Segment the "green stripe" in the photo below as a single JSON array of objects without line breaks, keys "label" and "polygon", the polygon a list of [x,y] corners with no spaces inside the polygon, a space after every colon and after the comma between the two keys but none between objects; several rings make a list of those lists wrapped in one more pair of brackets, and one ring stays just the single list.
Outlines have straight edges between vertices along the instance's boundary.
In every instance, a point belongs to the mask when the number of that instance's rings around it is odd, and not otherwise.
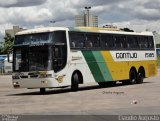
[{"label": "green stripe", "polygon": [[112,77],[107,66],[103,57],[100,51],[92,51],[93,54],[95,59],[96,59],[96,61],[99,67],[104,79],[106,79],[103,81],[112,81]]},{"label": "green stripe", "polygon": [[105,80],[102,74],[98,64],[97,63],[95,58],[92,52],[93,51],[82,51],[83,56],[84,56],[87,63],[89,67],[94,78],[96,82],[103,82]]}]

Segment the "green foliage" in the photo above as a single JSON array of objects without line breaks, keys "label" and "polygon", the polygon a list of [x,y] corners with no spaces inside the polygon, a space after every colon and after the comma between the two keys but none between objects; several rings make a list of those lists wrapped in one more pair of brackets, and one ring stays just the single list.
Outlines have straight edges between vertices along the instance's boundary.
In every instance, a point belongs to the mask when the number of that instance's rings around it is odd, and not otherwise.
[{"label": "green foliage", "polygon": [[156,44],[156,48],[160,48],[160,44]]},{"label": "green foliage", "polygon": [[7,54],[12,48],[14,43],[14,39],[13,36],[12,38],[10,34],[6,34],[6,36],[4,38],[4,45],[1,49],[0,47],[0,54]]},{"label": "green foliage", "polygon": [[135,31],[128,28],[121,28],[120,30],[127,32],[133,32]]}]

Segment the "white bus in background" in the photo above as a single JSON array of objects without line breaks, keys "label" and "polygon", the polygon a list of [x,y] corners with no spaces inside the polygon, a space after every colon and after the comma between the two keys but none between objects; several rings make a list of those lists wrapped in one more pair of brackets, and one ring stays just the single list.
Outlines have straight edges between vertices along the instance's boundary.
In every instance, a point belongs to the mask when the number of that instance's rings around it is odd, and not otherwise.
[{"label": "white bus in background", "polygon": [[[4,61],[4,72],[7,74],[12,74],[12,63],[9,63],[7,57]],[[12,55],[10,58],[11,62],[12,60]]]}]

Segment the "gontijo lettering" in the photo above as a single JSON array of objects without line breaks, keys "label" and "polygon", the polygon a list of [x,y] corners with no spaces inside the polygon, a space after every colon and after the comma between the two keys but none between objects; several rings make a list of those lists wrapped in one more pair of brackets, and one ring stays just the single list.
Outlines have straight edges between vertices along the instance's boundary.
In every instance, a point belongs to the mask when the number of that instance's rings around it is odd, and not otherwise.
[{"label": "gontijo lettering", "polygon": [[137,53],[116,53],[116,57],[117,59],[121,59],[126,58],[124,59],[133,58],[137,58]]}]

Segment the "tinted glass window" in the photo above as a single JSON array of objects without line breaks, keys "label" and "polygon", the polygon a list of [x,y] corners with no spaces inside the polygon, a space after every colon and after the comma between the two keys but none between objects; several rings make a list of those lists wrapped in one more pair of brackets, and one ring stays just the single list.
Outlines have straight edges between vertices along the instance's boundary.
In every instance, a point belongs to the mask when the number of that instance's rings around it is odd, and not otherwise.
[{"label": "tinted glass window", "polygon": [[83,48],[84,46],[84,34],[82,33],[72,33],[68,34],[70,35],[69,39],[70,37],[70,47],[73,48]]},{"label": "tinted glass window", "polygon": [[100,39],[99,35],[93,34],[87,34],[86,37],[86,47],[89,48],[95,48],[100,47]]},{"label": "tinted glass window", "polygon": [[121,38],[122,48],[128,48],[127,41],[126,40],[126,36],[121,36]]},{"label": "tinted glass window", "polygon": [[145,37],[141,36],[139,40],[139,47],[143,49],[149,48],[148,47],[148,37]]},{"label": "tinted glass window", "polygon": [[114,36],[115,48],[118,48],[116,49],[121,48],[122,48],[122,45],[120,36],[116,35],[118,36]]},{"label": "tinted glass window", "polygon": [[138,42],[138,38],[135,36],[127,36],[127,47],[132,49],[139,48]]},{"label": "tinted glass window", "polygon": [[56,31],[54,32],[53,43],[57,43],[55,44],[60,43],[66,43],[66,32],[64,31]]},{"label": "tinted glass window", "polygon": [[50,43],[54,42],[53,41],[53,33],[38,33],[36,34],[21,35],[17,35],[15,41],[15,45],[16,45],[23,44],[21,45],[35,44]]},{"label": "tinted glass window", "polygon": [[104,48],[113,48],[114,46],[113,36],[109,35],[105,34],[107,35],[103,34],[101,37],[101,47]]},{"label": "tinted glass window", "polygon": [[148,37],[148,44],[149,48],[153,49],[154,47],[153,37],[151,36],[152,37]]}]

